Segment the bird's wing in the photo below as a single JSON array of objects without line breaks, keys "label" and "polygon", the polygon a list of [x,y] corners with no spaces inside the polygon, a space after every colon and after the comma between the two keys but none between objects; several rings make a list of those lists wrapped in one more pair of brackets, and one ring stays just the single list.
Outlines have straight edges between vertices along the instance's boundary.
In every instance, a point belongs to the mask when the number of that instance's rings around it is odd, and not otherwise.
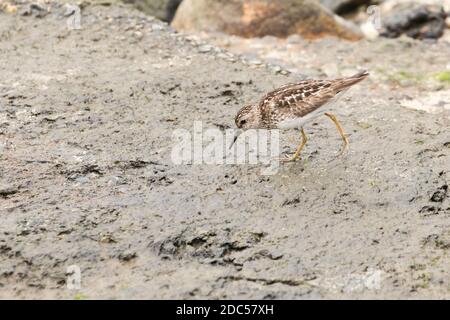
[{"label": "bird's wing", "polygon": [[262,110],[262,114],[268,114],[272,112],[277,113],[281,117],[290,115],[294,115],[296,117],[301,117],[315,110],[327,102],[334,97],[336,93],[333,80],[307,80],[296,83],[285,85],[269,93],[261,100],[260,105]]}]

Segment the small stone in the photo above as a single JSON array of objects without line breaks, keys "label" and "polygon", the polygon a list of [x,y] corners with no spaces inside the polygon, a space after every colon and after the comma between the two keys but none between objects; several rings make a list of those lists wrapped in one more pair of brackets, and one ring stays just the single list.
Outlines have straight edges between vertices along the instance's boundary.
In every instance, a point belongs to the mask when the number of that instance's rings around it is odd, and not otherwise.
[{"label": "small stone", "polygon": [[446,185],[445,185],[435,192],[433,194],[430,199],[431,202],[442,202],[445,200],[447,193],[448,186]]},{"label": "small stone", "polygon": [[270,66],[270,68],[273,72],[278,73],[282,71],[282,68],[280,66],[274,65],[275,66]]},{"label": "small stone", "polygon": [[30,3],[23,11],[22,9],[21,15],[24,16],[33,16],[37,18],[41,18],[45,17],[48,13],[48,9],[43,6],[37,3]]},{"label": "small stone", "polygon": [[197,39],[195,37],[191,36],[186,36],[185,39],[186,41],[191,42],[196,42]]},{"label": "small stone", "polygon": [[7,186],[0,186],[0,196],[5,197],[15,194],[19,191],[18,188],[17,188],[13,186],[9,186],[5,185]]},{"label": "small stone", "polygon": [[121,252],[118,257],[120,261],[127,262],[132,260],[136,258],[137,257],[137,253],[133,251],[123,251],[125,252]]},{"label": "small stone", "polygon": [[212,49],[212,47],[208,45],[203,45],[198,48],[198,49],[200,53],[206,53],[211,51]]},{"label": "small stone", "polygon": [[159,24],[155,23],[151,25],[151,30],[154,31],[160,31],[164,30],[164,26],[163,26]]},{"label": "small stone", "polygon": [[223,59],[227,59],[228,58],[227,54],[223,53],[220,53],[216,56],[219,58]]},{"label": "small stone", "polygon": [[54,122],[60,118],[62,117],[58,115],[49,115],[43,118],[43,120],[50,122]]},{"label": "small stone", "polygon": [[141,39],[143,38],[143,33],[139,31],[135,31],[133,34],[136,38],[140,40]]},{"label": "small stone", "polygon": [[[102,243],[115,243],[117,242],[114,237],[110,234],[103,234],[102,236],[101,234],[99,241]],[[120,260],[120,257],[119,258]]]},{"label": "small stone", "polygon": [[260,60],[252,60],[248,62],[251,64],[254,65],[261,65],[263,62]]}]

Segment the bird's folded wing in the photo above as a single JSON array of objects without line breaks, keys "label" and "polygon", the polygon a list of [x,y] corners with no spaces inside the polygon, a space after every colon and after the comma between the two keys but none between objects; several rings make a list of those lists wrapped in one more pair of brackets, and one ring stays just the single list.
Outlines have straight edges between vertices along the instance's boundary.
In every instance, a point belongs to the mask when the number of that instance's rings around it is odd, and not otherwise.
[{"label": "bird's folded wing", "polygon": [[315,110],[333,98],[336,92],[333,88],[332,81],[320,80],[307,80],[302,82],[286,85],[269,93],[262,99],[260,104],[263,111],[263,113],[277,113],[281,116],[284,114],[294,115],[298,117],[301,117]]}]

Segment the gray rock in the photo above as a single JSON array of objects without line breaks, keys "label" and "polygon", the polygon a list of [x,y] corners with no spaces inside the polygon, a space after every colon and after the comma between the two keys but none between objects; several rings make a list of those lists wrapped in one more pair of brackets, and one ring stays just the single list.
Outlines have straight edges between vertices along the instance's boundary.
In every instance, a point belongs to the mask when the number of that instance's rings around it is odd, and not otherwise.
[{"label": "gray rock", "polygon": [[390,14],[383,20],[383,30],[379,35],[390,38],[395,38],[404,34],[412,38],[419,39],[436,39],[442,36],[446,27],[446,18],[447,16],[442,6],[430,5],[405,4],[394,7]]},{"label": "gray rock", "polygon": [[164,21],[170,22],[173,18],[178,7],[182,0],[124,0],[125,3],[130,3],[134,5],[138,9],[148,14],[156,17]]},{"label": "gray rock", "polygon": [[119,252],[118,259],[123,262],[127,262],[132,260],[136,258],[137,257],[137,253],[135,251],[131,251],[127,250],[120,253]]},{"label": "gray rock", "polygon": [[338,14],[341,14],[350,12],[355,10],[359,7],[363,5],[368,5],[372,3],[374,1],[370,0],[319,0],[320,3],[325,7]]},{"label": "gray rock", "polygon": [[23,16],[33,16],[38,18],[42,18],[46,16],[48,12],[48,9],[42,5],[37,3],[31,3],[20,11],[20,14]]},{"label": "gray rock", "polygon": [[12,186],[8,185],[0,185],[0,196],[5,197],[12,195],[18,192],[19,191],[17,187]]},{"label": "gray rock", "polygon": [[199,52],[203,53],[210,52],[212,49],[213,48],[209,45],[203,45],[199,47]]}]

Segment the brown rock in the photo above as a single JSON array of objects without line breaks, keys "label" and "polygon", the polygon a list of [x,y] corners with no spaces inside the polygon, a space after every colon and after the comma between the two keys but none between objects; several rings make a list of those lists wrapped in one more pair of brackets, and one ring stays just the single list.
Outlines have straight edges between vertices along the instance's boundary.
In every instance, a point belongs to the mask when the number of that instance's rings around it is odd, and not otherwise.
[{"label": "brown rock", "polygon": [[330,11],[312,0],[192,0],[184,0],[178,9],[172,25],[178,30],[190,32],[197,31],[219,31],[245,37],[262,37],[268,35],[280,37],[286,37],[292,34],[299,34],[308,39],[314,39],[326,36],[333,36],[355,41],[362,37],[360,31],[350,23],[335,15]]}]

